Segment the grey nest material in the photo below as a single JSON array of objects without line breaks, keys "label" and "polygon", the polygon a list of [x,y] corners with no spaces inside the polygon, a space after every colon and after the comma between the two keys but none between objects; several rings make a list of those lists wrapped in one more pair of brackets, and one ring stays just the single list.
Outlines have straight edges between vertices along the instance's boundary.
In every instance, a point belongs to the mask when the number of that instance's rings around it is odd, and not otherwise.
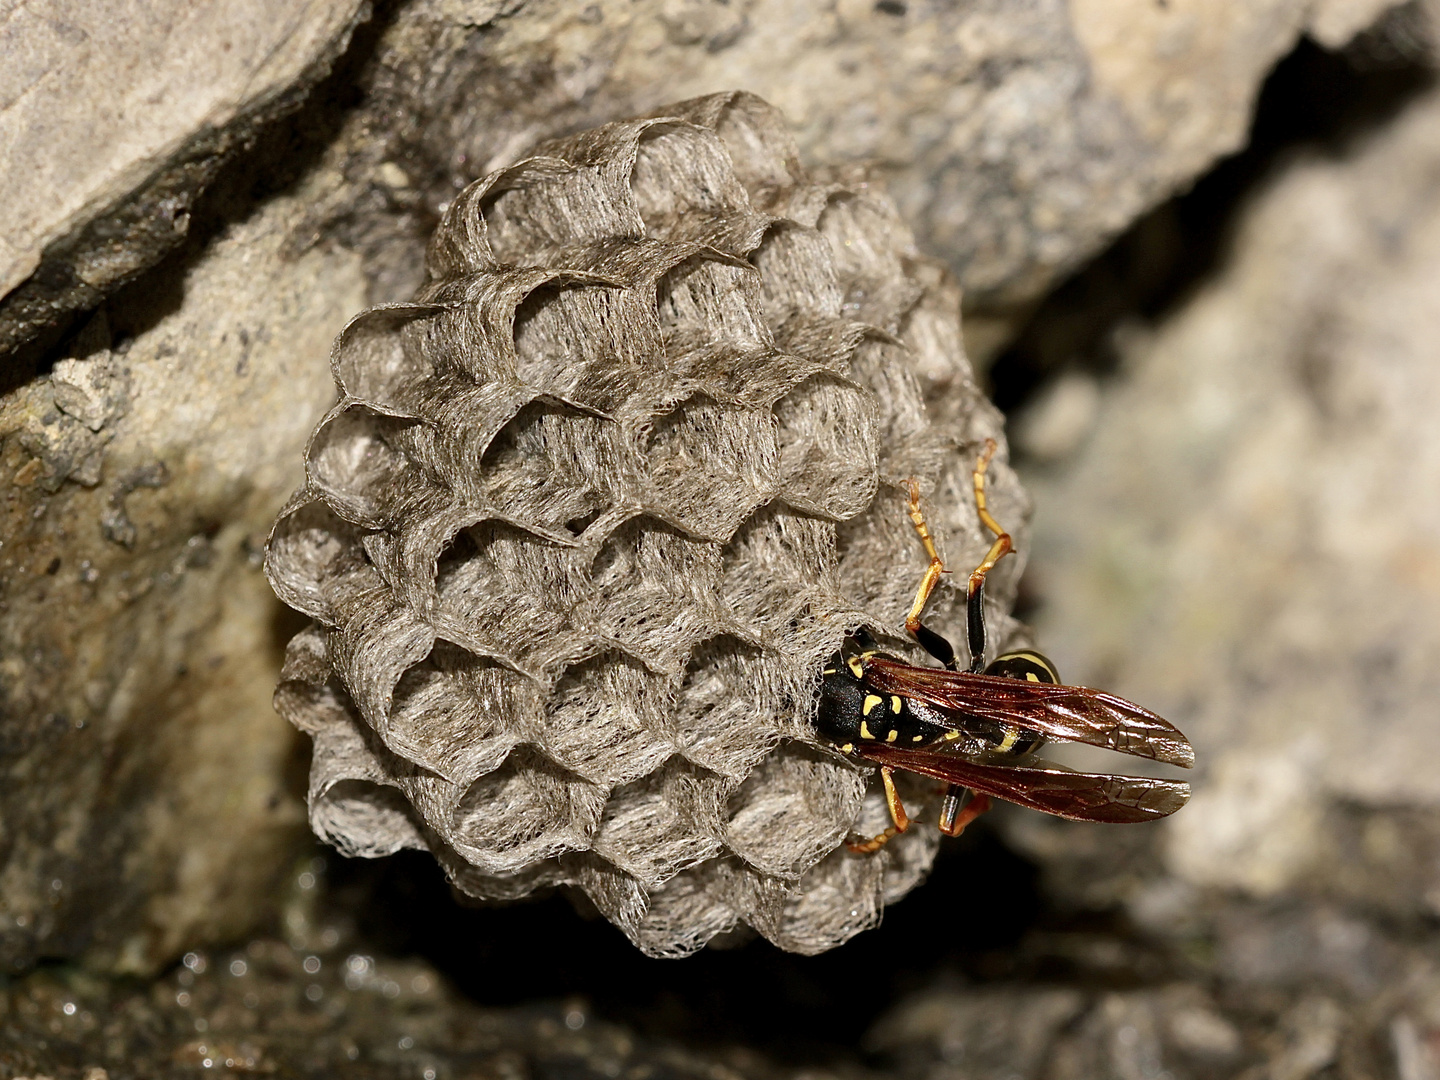
[{"label": "grey nest material", "polygon": [[[845,942],[925,876],[939,843],[934,827],[917,827],[872,856],[848,852],[843,839],[883,828],[886,813],[871,774],[828,749],[810,729],[819,668],[859,625],[895,640],[925,561],[905,513],[903,480],[918,477],[943,549],[964,569],[986,548],[969,495],[969,470],[982,439],[1001,436],[999,414],[977,394],[959,337],[958,292],[938,267],[921,259],[890,201],[865,184],[807,177],[777,113],[753,95],[722,93],[558,141],[470,186],[448,208],[428,251],[428,281],[413,303],[379,306],[356,317],[337,338],[332,363],[341,398],[317,426],[306,453],[307,480],[275,524],[265,565],[278,596],[315,621],[289,644],[276,707],[315,742],[309,793],[312,828],[346,855],[377,857],[406,847],[432,850],[460,891],[485,900],[511,900],[552,885],[577,890],[649,955],[683,956],[745,923],[782,948],[812,954]],[[991,486],[1001,519],[1018,525],[1026,507],[1010,470],[999,466]],[[1004,639],[1016,565],[996,577],[994,621]],[[939,799],[932,782],[915,782],[905,794],[928,817]],[[938,598],[937,623],[953,629],[961,607],[948,584]]]}]

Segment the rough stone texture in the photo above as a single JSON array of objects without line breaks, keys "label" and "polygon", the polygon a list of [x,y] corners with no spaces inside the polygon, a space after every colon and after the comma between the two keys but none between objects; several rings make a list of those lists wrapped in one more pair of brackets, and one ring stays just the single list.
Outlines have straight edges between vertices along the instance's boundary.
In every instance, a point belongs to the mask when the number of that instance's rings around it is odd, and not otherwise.
[{"label": "rough stone texture", "polygon": [[[966,330],[987,353],[1011,331],[1015,313],[1149,207],[1242,143],[1258,82],[1303,31],[1333,46],[1373,20],[1392,0],[1113,0],[977,0],[964,4],[842,2],[797,4],[789,0],[619,0],[417,0],[381,8],[385,28],[359,81],[366,97],[342,135],[344,184],[323,209],[380,247],[424,241],[435,205],[539,140],[678,99],[742,86],[769,99],[794,119],[805,160],[879,162],[906,219],[958,273],[974,310],[989,313]],[[0,298],[44,260],[45,269],[0,303],[0,352],[76,309],[83,310],[166,252],[186,227],[188,208],[232,148],[252,137],[259,124],[305,94],[347,36],[359,6],[351,0],[295,5],[83,5],[51,2],[19,8],[0,40],[10,78],[0,96],[0,133],[13,133],[0,190],[19,213],[0,245]],[[401,276],[392,294],[382,285],[374,301],[407,297],[416,283]],[[376,277],[393,277],[406,256],[390,250]]]},{"label": "rough stone texture", "polygon": [[1325,848],[1321,808],[1335,799],[1362,805],[1440,805],[1440,781],[1431,765],[1440,748],[1433,703],[1440,698],[1440,511],[1430,493],[1440,490],[1436,340],[1440,340],[1440,206],[1434,186],[1440,167],[1440,100],[1430,94],[1371,140],[1338,158],[1298,161],[1257,198],[1236,234],[1234,256],[1215,281],[1154,333],[1136,330],[1125,344],[1125,376],[1103,403],[1082,458],[1062,476],[1044,483],[1047,562],[1043,640],[1074,669],[1152,703],[1191,732],[1208,779],[1184,820],[1167,823],[1173,867],[1187,879],[1272,896],[1300,880]]},{"label": "rough stone texture", "polygon": [[[805,176],[779,115],[750,94],[709,96],[563,140],[479,181],[453,201],[430,246],[428,282],[411,304],[376,308],[349,323],[332,355],[340,397],[310,438],[306,483],[277,522],[266,565],[278,595],[316,621],[291,642],[276,705],[315,740],[309,802],[315,831],[348,854],[374,856],[428,844],[461,890],[484,899],[513,899],[541,886],[572,885],[651,955],[687,955],[742,921],[787,950],[819,953],[876,924],[885,904],[916,885],[935,855],[935,832],[918,828],[871,856],[840,847],[847,834],[872,835],[885,811],[877,794],[862,808],[867,774],[818,742],[809,725],[819,670],[853,628],[895,637],[926,559],[903,510],[907,477],[934,501],[933,528],[959,566],[979,562],[988,540],[968,498],[969,473],[983,440],[1000,436],[998,413],[980,398],[961,351],[957,293],[938,268],[917,260],[912,238],[880,194]],[[995,469],[995,512],[1016,529],[1024,522],[1008,469]],[[942,628],[958,608],[948,579],[936,603]],[[1012,597],[1015,566],[996,595]],[[933,810],[930,790],[911,812]]]},{"label": "rough stone texture", "polygon": [[0,355],[76,311],[85,311],[177,246],[188,230],[190,205],[224,161],[279,115],[298,104],[346,45],[363,7],[359,0],[256,0],[243,4],[167,0],[163,2],[42,0],[6,5],[0,14],[0,204],[7,208],[0,238]]},{"label": "rough stone texture", "polygon": [[[563,1076],[581,1080],[611,1080],[618,1076],[659,1076],[682,1080],[778,1080],[796,1073],[739,1050],[688,1051],[644,1037],[600,1017],[588,1001],[574,999],[521,1008],[484,1008],[465,998],[429,962],[377,954],[340,923],[314,921],[315,874],[306,871],[288,891],[285,940],[263,937],[226,951],[197,950],[152,984],[101,981],[73,968],[55,967],[9,983],[0,993],[0,1077],[68,1080],[162,1080],[200,1075],[357,1076],[387,1080],[477,1076]],[[827,1079],[831,1074],[807,1070],[804,1075]]]},{"label": "rough stone texture", "polygon": [[[1130,967],[1149,985],[1144,991],[1078,1006],[1089,1018],[1045,1037],[1034,1076],[1171,1075],[1440,1076],[1440,955],[1433,928],[1440,898],[1440,793],[1433,767],[1440,744],[1434,704],[1440,691],[1440,522],[1438,518],[1440,373],[1440,94],[1431,89],[1379,131],[1330,155],[1308,154],[1283,165],[1249,203],[1218,272],[1158,326],[1125,329],[1117,376],[1081,394],[1075,374],[1026,419],[1039,444],[1089,411],[1093,428],[1076,457],[1028,473],[1036,494],[1037,635],[1067,675],[1141,698],[1191,733],[1201,767],[1186,814],[1129,840],[1017,815],[1002,818],[1008,840],[1043,864],[1050,891],[1069,910],[1123,912],[1132,933],[1171,954],[1148,974],[1124,959],[1132,944],[1071,942],[1083,973]],[[979,996],[941,1005],[956,1031],[979,1022]],[[914,1075],[943,1076],[943,1045],[931,1034],[930,1050],[917,1052]],[[1202,1011],[1186,1021],[1170,1002],[1167,982]],[[1030,1011],[1044,1003],[1032,988],[1014,988]]]},{"label": "rough stone texture", "polygon": [[325,365],[331,331],[362,303],[362,280],[353,254],[317,248],[287,261],[276,256],[300,207],[314,196],[304,190],[274,202],[137,295],[119,298],[87,327],[50,375],[13,390],[0,409],[5,485],[0,553],[4,784],[0,784],[0,960],[11,969],[43,957],[88,955],[101,965],[141,971],[172,957],[188,941],[235,936],[274,908],[266,898],[303,838],[303,814],[287,778],[295,740],[268,702],[283,639],[276,640],[277,607],[259,566],[264,536],[293,479],[305,435],[334,393]]},{"label": "rough stone texture", "polygon": [[[284,794],[290,735],[266,700],[279,666],[277,611],[250,556],[289,489],[303,436],[331,399],[322,356],[343,320],[364,304],[409,296],[422,278],[424,238],[463,184],[538,139],[701,90],[743,84],[768,92],[796,115],[802,152],[817,162],[879,154],[927,246],[966,273],[974,301],[1007,310],[1127,221],[1129,213],[1193,175],[1213,134],[1217,154],[1241,136],[1250,87],[1303,24],[1335,42],[1373,5],[1272,4],[1269,23],[1222,4],[1212,20],[1186,5],[1111,4],[1078,30],[1075,11],[1058,3],[950,6],[839,4],[803,24],[806,48],[785,54],[791,7],[748,4],[433,3],[386,4],[348,52],[346,81],[306,100],[320,123],[279,148],[303,164],[302,177],[261,207],[219,208],[179,262],[150,272],[36,367],[6,369],[0,473],[6,480],[0,563],[4,728],[3,959],[13,966],[60,954],[134,968],[160,963],[184,942],[232,936],[268,911],[272,865],[299,835],[300,808]],[[104,265],[144,268],[174,241],[176,216],[213,174],[181,159],[148,159],[128,197],[142,233],[166,242],[100,239]],[[1133,151],[1166,90],[1229,120],[1173,125],[1197,136],[1188,171],[1165,163],[1168,150]],[[78,251],[107,219],[80,216],[49,242],[53,252]],[[1149,51],[1130,92],[1120,49],[1128,40]],[[257,129],[240,120],[203,135],[242,144]],[[1166,25],[1232,33],[1222,41],[1160,32]],[[275,158],[238,156],[237,171],[271,172]],[[82,307],[104,291],[62,278]],[[43,172],[50,146],[38,162],[9,158],[15,169]],[[177,176],[174,188],[143,186],[144,176]],[[25,65],[4,65],[7,87],[19,84]],[[248,118],[254,98],[235,98],[235,116]],[[991,230],[967,248],[970,224]]]}]

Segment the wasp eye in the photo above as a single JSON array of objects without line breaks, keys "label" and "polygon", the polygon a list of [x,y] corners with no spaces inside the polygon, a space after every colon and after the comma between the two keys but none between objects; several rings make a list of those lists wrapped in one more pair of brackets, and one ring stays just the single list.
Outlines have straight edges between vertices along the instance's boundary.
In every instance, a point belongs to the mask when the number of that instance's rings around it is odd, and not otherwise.
[{"label": "wasp eye", "polygon": [[1043,655],[1032,650],[1023,650],[1000,656],[985,668],[985,674],[1021,679],[1027,681],[1051,684],[1059,684],[1061,680],[1053,663]]}]

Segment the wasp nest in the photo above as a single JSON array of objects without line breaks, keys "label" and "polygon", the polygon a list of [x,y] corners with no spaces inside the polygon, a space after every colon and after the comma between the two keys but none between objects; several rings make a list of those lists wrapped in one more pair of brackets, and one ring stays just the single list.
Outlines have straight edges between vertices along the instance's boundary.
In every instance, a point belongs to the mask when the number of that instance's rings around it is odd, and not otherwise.
[{"label": "wasp nest", "polygon": [[[340,334],[332,358],[340,399],[319,424],[307,449],[307,480],[275,525],[266,567],[278,595],[315,621],[290,643],[276,705],[315,741],[309,796],[314,831],[348,855],[379,856],[407,847],[431,849],[461,891],[496,901],[558,884],[578,890],[650,955],[684,955],[743,922],[786,950],[818,953],[877,923],[883,906],[916,885],[933,860],[938,833],[918,827],[873,856],[849,853],[843,839],[883,828],[886,813],[868,771],[831,753],[810,730],[819,667],[855,626],[894,636],[925,563],[904,510],[903,480],[919,477],[942,544],[963,564],[985,550],[968,491],[974,448],[999,432],[998,414],[978,399],[959,339],[957,292],[940,270],[919,258],[891,203],[866,186],[807,177],[776,113],[754,96],[726,93],[561,140],[471,185],[448,209],[428,251],[428,281],[414,302],[365,311]],[[996,501],[1015,515],[1022,497],[1001,468]],[[919,784],[908,793],[917,811],[936,795]],[[937,620],[959,608],[942,592]]]}]

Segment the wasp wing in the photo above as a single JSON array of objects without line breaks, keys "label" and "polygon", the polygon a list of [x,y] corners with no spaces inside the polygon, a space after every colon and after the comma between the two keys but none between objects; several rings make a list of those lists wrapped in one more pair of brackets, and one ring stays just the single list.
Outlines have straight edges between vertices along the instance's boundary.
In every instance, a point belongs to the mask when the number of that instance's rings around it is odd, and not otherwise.
[{"label": "wasp wing", "polygon": [[1025,727],[1049,738],[1092,745],[1188,768],[1194,764],[1194,751],[1182,733],[1162,717],[1122,698],[1095,689],[1026,681],[1014,678],[921,667],[873,656],[865,661],[865,681],[879,692],[920,700],[939,708],[1005,725]]},{"label": "wasp wing", "polygon": [[985,765],[941,752],[905,749],[881,742],[855,747],[858,753],[877,764],[928,776],[1059,817],[1084,821],[1110,823],[1140,823],[1167,816],[1186,804],[1191,794],[1188,783],[1146,778],[1076,772],[1046,762],[1024,767]]}]

